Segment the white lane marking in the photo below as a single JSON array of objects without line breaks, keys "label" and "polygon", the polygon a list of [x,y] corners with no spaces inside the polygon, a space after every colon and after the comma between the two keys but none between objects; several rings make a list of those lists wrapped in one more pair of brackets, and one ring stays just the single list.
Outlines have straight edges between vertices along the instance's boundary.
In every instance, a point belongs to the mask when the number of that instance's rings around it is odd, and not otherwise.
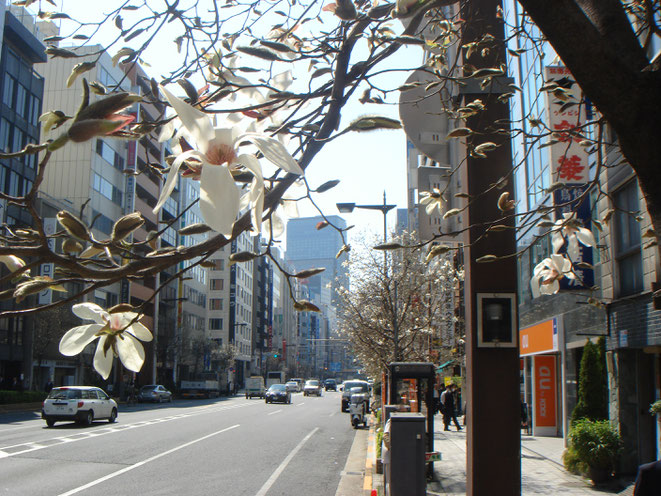
[{"label": "white lane marking", "polygon": [[296,407],[301,406],[305,404],[304,402],[300,403],[299,403],[294,406],[298,406]]},{"label": "white lane marking", "polygon": [[69,491],[61,494],[58,496],[69,496],[99,484],[103,482],[142,466],[146,464],[173,453],[177,451],[217,435],[239,427],[241,424],[236,424],[232,426],[209,434],[176,447],[156,455],[107,475],[82,486],[80,486]]},{"label": "white lane marking", "polygon": [[[155,423],[152,419],[147,421],[139,421],[132,424],[116,424],[116,427],[106,428],[100,428],[98,432],[78,432],[67,437],[59,436],[36,442],[28,443],[22,443],[15,445],[0,447],[0,458],[10,457],[59,445],[60,443],[73,442],[89,439],[99,436],[125,431],[130,429],[152,425]],[[202,414],[214,413],[239,408],[246,406],[250,406],[250,402],[242,404],[220,407],[213,410],[206,410],[165,417],[168,421],[191,417]],[[51,441],[56,439],[59,443],[43,445],[36,444]],[[22,448],[20,450],[9,452],[3,450],[13,449]]]},{"label": "white lane marking", "polygon": [[296,454],[303,446],[315,433],[320,428],[317,427],[310,432],[288,455],[256,494],[255,496],[265,496],[268,491]]},{"label": "white lane marking", "polygon": [[276,414],[283,411],[282,410],[282,409],[278,410],[272,412],[268,414],[269,416],[272,415]]}]

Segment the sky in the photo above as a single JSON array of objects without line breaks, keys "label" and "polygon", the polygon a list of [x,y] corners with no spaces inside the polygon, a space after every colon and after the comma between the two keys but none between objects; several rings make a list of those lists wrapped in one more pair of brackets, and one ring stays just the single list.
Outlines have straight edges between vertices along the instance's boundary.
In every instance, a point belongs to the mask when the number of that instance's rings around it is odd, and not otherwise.
[{"label": "sky", "polygon": [[[351,133],[327,144],[306,170],[306,176],[311,187],[316,187],[329,180],[340,179],[340,184],[328,192],[315,195],[315,199],[327,215],[339,215],[335,204],[339,202],[353,202],[359,204],[382,204],[384,190],[389,204],[395,204],[401,208],[406,208],[406,138],[403,130],[388,130],[365,133]],[[365,233],[383,235],[383,220],[381,212],[356,209],[352,214],[342,214],[348,225],[355,225],[349,236]],[[399,119],[396,95],[392,96],[389,105],[365,104],[354,103],[346,107],[343,114],[341,128],[356,118],[365,115],[383,115]],[[174,24],[167,43],[172,43],[171,50],[159,42],[144,56],[151,66],[144,69],[153,76],[166,74],[172,59],[171,54],[176,54],[172,41],[178,34]],[[107,3],[82,0],[61,0],[67,12],[79,19],[97,19]],[[398,53],[393,61],[393,67],[411,67],[411,61],[422,61],[421,50],[408,48],[406,53]],[[380,85],[395,88],[403,84],[407,76],[405,71],[390,74],[379,81]],[[106,23],[97,34],[100,44],[117,36],[118,31],[113,23]],[[328,12],[322,14],[323,24],[315,21],[305,24],[312,30],[323,30],[328,24],[338,22],[335,16]],[[317,211],[309,204],[299,204],[300,216],[317,215]],[[393,209],[388,215],[389,231],[395,226],[396,215]],[[294,74],[296,78],[307,85],[308,74]],[[130,13],[125,13],[124,26],[128,26]],[[397,20],[393,21],[392,28],[402,30]],[[143,41],[140,36],[133,41]],[[159,6],[157,1],[150,5]],[[188,2],[182,0],[180,6]],[[125,45],[119,44],[117,50]],[[118,4],[113,2],[113,8]]]}]

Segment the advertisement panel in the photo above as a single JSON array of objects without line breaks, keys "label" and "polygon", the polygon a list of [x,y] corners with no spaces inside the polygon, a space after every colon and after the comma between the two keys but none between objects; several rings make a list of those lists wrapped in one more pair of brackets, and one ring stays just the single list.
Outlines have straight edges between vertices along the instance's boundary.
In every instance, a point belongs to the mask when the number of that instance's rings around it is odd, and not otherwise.
[{"label": "advertisement panel", "polygon": [[539,427],[547,427],[555,428],[557,424],[556,415],[556,355],[540,355],[533,358],[534,372],[534,395],[535,399],[534,418],[534,424],[535,429]]},{"label": "advertisement panel", "polygon": [[558,331],[557,318],[548,320],[529,327],[520,329],[519,337],[520,345],[520,356],[527,356],[544,353],[554,352],[558,351]]}]

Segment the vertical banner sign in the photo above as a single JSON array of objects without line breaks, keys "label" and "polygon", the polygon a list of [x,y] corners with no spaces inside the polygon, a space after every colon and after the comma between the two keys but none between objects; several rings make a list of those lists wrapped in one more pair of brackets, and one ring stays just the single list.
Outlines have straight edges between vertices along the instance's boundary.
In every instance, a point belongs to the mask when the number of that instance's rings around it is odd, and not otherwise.
[{"label": "vertical banner sign", "polygon": [[552,138],[555,142],[549,147],[550,153],[551,177],[552,183],[577,184],[584,184],[588,182],[589,174],[588,154],[586,148],[579,144],[582,139],[578,136],[581,130],[580,126],[585,125],[585,112],[582,112],[582,92],[567,68],[559,66],[546,66],[545,71],[546,84],[556,83],[560,89],[546,91],[546,98],[548,117],[548,124],[553,133]]},{"label": "vertical banner sign", "polygon": [[[47,218],[43,220],[44,231],[47,237],[55,233],[56,227],[56,218]],[[38,296],[38,305],[46,305],[52,303],[52,291],[49,289],[41,291]],[[51,263],[47,264],[42,264],[40,268],[41,276],[51,277],[52,278],[54,274],[54,264]],[[50,250],[54,251],[55,247],[55,241],[53,238],[49,238],[47,242]]]},{"label": "vertical banner sign", "polygon": [[535,421],[534,425],[538,427],[556,427],[556,355],[538,355],[533,358],[534,362],[535,410],[534,411]]}]

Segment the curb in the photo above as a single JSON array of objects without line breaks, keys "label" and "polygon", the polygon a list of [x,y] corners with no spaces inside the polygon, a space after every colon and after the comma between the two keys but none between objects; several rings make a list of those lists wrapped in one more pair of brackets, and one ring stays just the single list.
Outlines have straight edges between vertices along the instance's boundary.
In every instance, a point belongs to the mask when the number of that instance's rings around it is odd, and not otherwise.
[{"label": "curb", "polygon": [[35,402],[33,403],[21,403],[0,405],[0,414],[9,413],[27,412],[40,411],[42,406],[42,402]]}]

